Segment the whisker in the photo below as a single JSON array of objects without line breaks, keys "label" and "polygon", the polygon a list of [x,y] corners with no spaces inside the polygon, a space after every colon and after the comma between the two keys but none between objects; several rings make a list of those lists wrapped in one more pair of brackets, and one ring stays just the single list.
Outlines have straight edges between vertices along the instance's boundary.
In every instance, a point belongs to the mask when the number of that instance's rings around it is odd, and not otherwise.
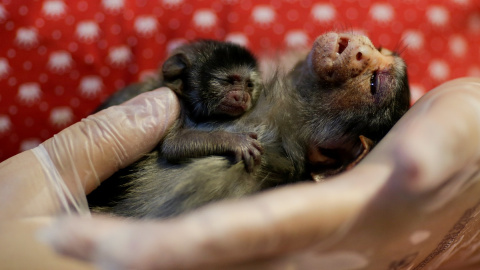
[{"label": "whisker", "polygon": [[402,37],[397,43],[393,52],[394,52],[396,56],[400,56],[408,49],[409,45],[409,44],[405,42],[405,37]]}]

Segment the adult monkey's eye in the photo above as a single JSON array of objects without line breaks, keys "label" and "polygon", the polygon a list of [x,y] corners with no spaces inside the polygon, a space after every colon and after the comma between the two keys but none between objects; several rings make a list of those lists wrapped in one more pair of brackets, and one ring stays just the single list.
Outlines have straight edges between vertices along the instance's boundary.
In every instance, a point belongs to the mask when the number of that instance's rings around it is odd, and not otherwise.
[{"label": "adult monkey's eye", "polygon": [[375,95],[376,91],[377,93],[377,88],[378,80],[377,71],[374,71],[374,72],[371,77],[370,80],[370,90],[372,95]]}]

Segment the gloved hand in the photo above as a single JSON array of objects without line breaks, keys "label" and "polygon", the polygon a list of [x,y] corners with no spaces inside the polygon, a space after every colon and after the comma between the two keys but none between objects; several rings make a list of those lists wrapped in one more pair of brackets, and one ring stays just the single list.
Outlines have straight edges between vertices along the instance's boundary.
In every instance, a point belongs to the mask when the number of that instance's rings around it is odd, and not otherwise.
[{"label": "gloved hand", "polygon": [[[61,218],[54,224],[41,232],[41,238],[61,253],[93,263],[107,269],[193,269],[216,268],[227,269],[417,269],[468,269],[474,269],[479,257],[477,232],[480,225],[478,216],[480,125],[480,79],[463,79],[444,84],[423,97],[375,149],[357,167],[326,182],[289,186],[234,202],[222,202],[181,217],[165,221],[128,221],[124,219],[72,217]],[[119,139],[97,142],[91,134],[98,134],[100,123],[108,123],[115,119],[135,119],[129,114],[120,113],[123,117],[107,117],[108,112],[104,112],[104,121],[87,121],[71,128],[44,144],[53,166],[41,165],[34,153],[26,152],[0,164],[1,183],[2,217],[52,215],[65,211],[57,205],[40,202],[55,202],[59,198],[49,199],[43,185],[49,185],[51,168],[55,168],[72,195],[80,200],[103,179],[141,153],[150,150],[155,143],[144,145],[145,138],[151,136],[158,140],[166,126],[159,127],[153,116],[145,132],[138,132],[134,125],[121,124]],[[121,143],[113,150],[104,146],[132,141],[137,141],[134,145]],[[96,132],[85,132],[83,125],[95,126]],[[84,189],[82,194],[72,183],[79,183]],[[164,115],[158,108],[153,115],[160,118]],[[178,108],[177,104],[168,98],[166,103]],[[68,145],[68,151],[61,150],[60,144]],[[63,137],[72,139],[58,140]]]},{"label": "gloved hand", "polygon": [[[124,219],[68,217],[60,219],[53,225],[41,232],[42,238],[61,253],[93,263],[106,269],[360,269],[457,269],[477,263],[480,254],[477,234],[480,224],[477,205],[480,199],[479,165],[480,159],[480,79],[469,78],[449,82],[430,92],[416,104],[373,151],[354,169],[322,183],[312,183],[283,187],[238,201],[222,202],[180,217],[165,221],[133,221]],[[83,183],[87,192],[97,185],[97,181],[119,167],[125,157],[115,160],[106,173],[82,173],[81,179],[91,179]],[[70,167],[62,166],[61,175],[65,178]],[[98,163],[89,163],[88,168],[98,168]]]},{"label": "gloved hand", "polygon": [[68,213],[89,214],[85,196],[116,171],[138,159],[144,154],[154,148],[169,127],[178,116],[179,112],[179,104],[173,92],[166,88],[162,88],[141,95],[119,106],[114,106],[90,116],[62,131],[36,148],[19,154],[7,160],[0,164],[0,221],[15,218],[42,216],[49,216]]}]

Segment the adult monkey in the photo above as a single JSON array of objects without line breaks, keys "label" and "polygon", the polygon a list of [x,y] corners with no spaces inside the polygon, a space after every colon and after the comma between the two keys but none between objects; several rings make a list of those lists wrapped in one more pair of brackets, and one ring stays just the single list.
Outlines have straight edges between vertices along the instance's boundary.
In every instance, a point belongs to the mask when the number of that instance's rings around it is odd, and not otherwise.
[{"label": "adult monkey", "polygon": [[[236,198],[281,185],[312,179],[319,181],[356,165],[390,129],[409,107],[410,98],[405,64],[398,55],[385,49],[376,49],[366,36],[330,32],[318,37],[307,57],[300,60],[293,70],[284,75],[279,73],[266,84],[264,94],[260,95],[257,106],[243,116],[216,127],[231,134],[256,134],[264,152],[260,164],[254,167],[242,162],[232,165],[229,159],[217,156],[190,160],[180,165],[168,163],[162,151],[154,151],[133,165],[119,172],[110,180],[89,196],[89,202],[94,211],[111,213],[122,216],[148,218],[163,218],[177,215],[221,199]],[[181,56],[192,62],[204,62],[203,58],[192,61],[203,53],[194,43],[181,48]],[[212,96],[219,91],[214,88],[204,86],[199,93],[213,91]],[[191,75],[203,86],[204,77]],[[215,63],[220,67],[226,64],[218,59]],[[182,142],[188,146],[190,136]],[[171,59],[178,55],[174,55],[166,61],[168,67]],[[168,138],[177,138],[177,133]],[[230,66],[227,70],[237,69]],[[179,135],[177,141],[183,141]],[[206,148],[210,144],[202,144]],[[250,168],[245,172],[244,167]]]}]

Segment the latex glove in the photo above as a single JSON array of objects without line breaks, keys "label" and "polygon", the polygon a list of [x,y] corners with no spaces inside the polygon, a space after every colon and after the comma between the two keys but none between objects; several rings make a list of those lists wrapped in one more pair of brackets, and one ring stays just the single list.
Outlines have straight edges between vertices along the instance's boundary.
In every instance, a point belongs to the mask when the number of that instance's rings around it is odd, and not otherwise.
[{"label": "latex glove", "polygon": [[447,83],[430,92],[415,105],[384,139],[357,167],[326,182],[293,185],[234,202],[223,202],[203,208],[190,214],[166,221],[130,221],[121,219],[68,217],[60,220],[42,232],[42,237],[60,253],[94,263],[106,269],[345,269],[436,269],[441,265],[449,269],[456,269],[477,263],[479,257],[477,232],[480,227],[477,206],[480,195],[479,171],[480,153],[480,79],[463,79]]},{"label": "latex glove", "polygon": [[69,213],[89,214],[85,196],[116,171],[126,166],[139,158],[154,147],[160,140],[165,132],[178,116],[179,112],[179,104],[173,92],[166,88],[162,88],[141,95],[119,106],[114,106],[90,116],[62,131],[36,148],[19,154],[5,161],[0,164],[0,220],[25,217],[48,216]]}]

